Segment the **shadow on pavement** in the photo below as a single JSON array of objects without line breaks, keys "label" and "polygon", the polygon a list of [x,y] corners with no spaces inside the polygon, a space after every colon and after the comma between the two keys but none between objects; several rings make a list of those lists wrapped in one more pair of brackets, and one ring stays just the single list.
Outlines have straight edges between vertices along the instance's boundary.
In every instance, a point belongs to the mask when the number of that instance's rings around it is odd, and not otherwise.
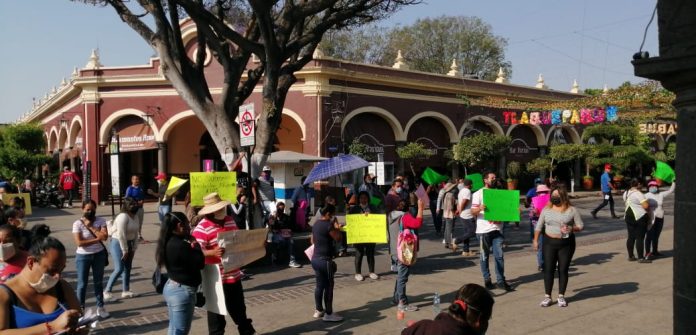
[{"label": "shadow on pavement", "polygon": [[586,299],[626,294],[636,292],[639,288],[639,284],[636,282],[625,282],[621,283],[604,284],[589,286],[573,290],[576,294],[572,297],[572,301],[580,301]]},{"label": "shadow on pavement", "polygon": [[607,262],[611,260],[614,256],[620,254],[615,252],[608,253],[596,253],[577,258],[571,261],[571,266],[593,265],[602,264]]},{"label": "shadow on pavement", "polygon": [[479,259],[476,257],[466,258],[461,256],[461,253],[455,253],[448,250],[448,252],[438,254],[434,254],[418,258],[416,264],[411,269],[411,274],[427,274],[435,272],[441,272],[452,269],[461,269],[475,265],[474,260]]}]

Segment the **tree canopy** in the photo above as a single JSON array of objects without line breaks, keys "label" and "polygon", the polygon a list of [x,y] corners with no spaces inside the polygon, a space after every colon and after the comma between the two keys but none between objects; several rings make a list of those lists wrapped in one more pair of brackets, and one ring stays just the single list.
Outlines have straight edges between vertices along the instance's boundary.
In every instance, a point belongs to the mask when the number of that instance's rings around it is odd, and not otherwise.
[{"label": "tree canopy", "polygon": [[410,67],[415,70],[443,74],[449,72],[453,59],[457,60],[460,68],[464,74],[473,74],[483,79],[494,80],[499,68],[503,67],[509,79],[511,72],[511,63],[505,59],[505,51],[507,40],[494,34],[491,26],[478,17],[458,16],[440,16],[442,17],[420,19],[411,25],[401,27],[387,28],[372,25],[360,28],[330,32],[320,46],[326,55],[331,57],[363,63],[391,66],[400,50]]},{"label": "tree canopy", "polygon": [[486,133],[482,133],[470,137],[466,137],[460,140],[460,142],[454,145],[452,150],[454,159],[469,168],[479,166],[484,162],[497,158],[501,156],[505,148],[509,147],[511,141],[511,137]]},{"label": "tree canopy", "polygon": [[36,124],[31,123],[27,124],[16,124],[0,129],[0,162],[0,174],[6,178],[16,178],[22,180],[28,177],[34,172],[36,167],[46,163],[51,159],[45,152],[46,140],[45,140],[43,128]]}]

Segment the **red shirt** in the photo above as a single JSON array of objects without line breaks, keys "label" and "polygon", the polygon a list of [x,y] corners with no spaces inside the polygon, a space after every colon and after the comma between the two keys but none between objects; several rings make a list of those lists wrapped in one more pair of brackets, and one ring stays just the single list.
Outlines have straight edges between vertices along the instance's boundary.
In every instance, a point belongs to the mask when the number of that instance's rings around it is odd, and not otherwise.
[{"label": "red shirt", "polygon": [[19,274],[25,265],[27,260],[28,254],[27,252],[18,249],[15,256],[5,262],[0,262],[0,285],[15,275]]},{"label": "red shirt", "polygon": [[[217,239],[218,233],[227,231],[238,230],[238,228],[234,220],[231,216],[225,216],[223,227],[207,219],[202,219],[192,232],[192,235],[201,246],[202,250],[211,250],[218,246],[218,241]],[[208,256],[205,259],[205,264],[218,264],[219,266],[223,283],[234,283],[242,278],[242,274],[239,268],[228,272],[224,272],[220,257]]]},{"label": "red shirt", "polygon": [[79,183],[80,182],[78,177],[74,172],[70,171],[66,171],[62,173],[61,172],[60,180],[59,182],[62,186],[64,190],[71,190],[76,187]]}]

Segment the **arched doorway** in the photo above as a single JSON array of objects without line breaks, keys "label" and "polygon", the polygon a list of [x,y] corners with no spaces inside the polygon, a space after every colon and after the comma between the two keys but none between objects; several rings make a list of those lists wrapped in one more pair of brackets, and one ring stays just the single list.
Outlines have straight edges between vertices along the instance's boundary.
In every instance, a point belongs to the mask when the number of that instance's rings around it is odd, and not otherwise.
[{"label": "arched doorway", "polygon": [[[409,163],[413,165],[416,175],[419,175],[426,167],[430,167],[446,175],[450,175],[447,164],[449,160],[445,156],[445,151],[451,148],[451,141],[448,130],[444,126],[441,121],[431,117],[425,117],[417,120],[408,128],[407,138],[407,142],[415,142],[423,145],[426,149],[430,150],[433,154],[430,158],[413,160],[412,162],[405,162],[405,169],[409,168]],[[409,171],[403,171],[406,173]]]},{"label": "arched doorway", "polygon": [[342,139],[343,137],[344,152],[348,152],[349,146],[355,141],[366,146],[367,161],[377,162],[381,157],[384,163],[384,183],[390,182],[395,177],[395,165],[397,161],[395,132],[388,122],[381,116],[377,114],[369,112],[363,112],[350,118],[343,128]]},{"label": "arched doorway", "polygon": [[[538,128],[528,125],[515,125],[508,129],[508,135],[512,141],[505,154],[506,165],[512,162],[518,162],[523,169],[526,164],[536,158],[540,157],[540,145],[545,144],[544,136],[543,132]],[[521,175],[518,180],[518,189],[523,190],[530,188],[533,184],[533,178],[539,176]],[[502,176],[507,179],[507,175]]]},{"label": "arched doorway", "polygon": [[[123,196],[125,190],[130,183],[131,176],[136,175],[140,177],[142,189],[157,189],[154,178],[157,173],[158,161],[158,147],[154,131],[144,119],[138,116],[132,115],[125,115],[114,122],[109,133],[115,132],[118,136],[119,147],[118,166],[109,166],[110,170],[104,175],[108,176],[111,175],[111,169],[118,169],[119,181],[119,188]],[[109,152],[103,161],[110,161]],[[116,140],[115,136],[112,141]]]},{"label": "arched doorway", "polygon": [[302,153],[304,152],[303,147],[303,140],[304,138],[302,129],[299,123],[289,115],[283,113],[281,123],[276,133],[274,149],[278,151],[284,150]]}]

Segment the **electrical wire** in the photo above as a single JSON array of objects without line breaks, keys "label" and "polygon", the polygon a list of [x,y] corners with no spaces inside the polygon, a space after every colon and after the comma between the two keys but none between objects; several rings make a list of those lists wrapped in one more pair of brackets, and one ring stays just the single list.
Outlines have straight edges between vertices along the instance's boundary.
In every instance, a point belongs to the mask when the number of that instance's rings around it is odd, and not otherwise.
[{"label": "electrical wire", "polygon": [[639,50],[639,52],[642,52],[646,39],[648,30],[656,15],[657,7],[657,2],[653,11],[650,19],[648,23],[645,28],[642,41]]}]

